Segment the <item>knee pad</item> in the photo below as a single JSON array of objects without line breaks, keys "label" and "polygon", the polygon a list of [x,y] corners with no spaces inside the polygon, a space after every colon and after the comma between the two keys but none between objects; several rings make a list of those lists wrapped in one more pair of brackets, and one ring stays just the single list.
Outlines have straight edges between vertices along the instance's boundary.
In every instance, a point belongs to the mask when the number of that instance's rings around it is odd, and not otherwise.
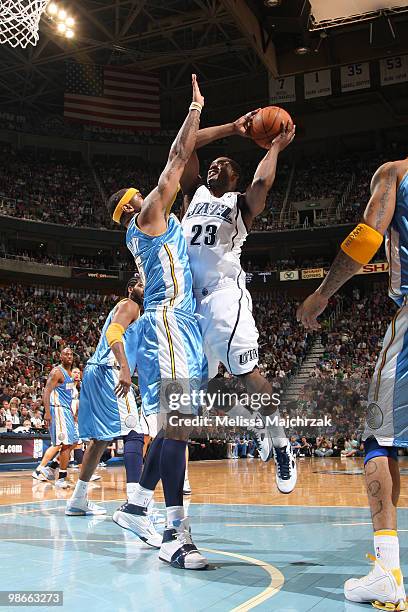
[{"label": "knee pad", "polygon": [[398,453],[397,448],[392,446],[381,446],[378,442],[375,437],[371,437],[364,441],[365,457],[364,461],[364,465],[373,458],[382,456],[389,457],[397,461]]}]

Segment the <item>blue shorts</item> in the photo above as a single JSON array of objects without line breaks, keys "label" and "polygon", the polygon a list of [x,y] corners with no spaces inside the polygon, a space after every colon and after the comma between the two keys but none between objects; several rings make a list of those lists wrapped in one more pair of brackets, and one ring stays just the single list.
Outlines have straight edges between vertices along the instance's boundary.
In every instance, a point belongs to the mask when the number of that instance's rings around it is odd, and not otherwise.
[{"label": "blue shorts", "polygon": [[140,417],[132,388],[125,398],[118,398],[114,391],[118,381],[118,370],[113,367],[104,365],[88,364],[85,369],[81,389],[78,414],[78,426],[81,439],[109,440],[126,435],[133,429],[141,434]]},{"label": "blue shorts", "polygon": [[[153,308],[148,308],[140,319],[139,328],[139,344],[137,354],[137,365],[140,391],[142,396],[142,405],[144,416],[147,417],[172,410],[178,410],[187,414],[197,414],[200,403],[198,394],[207,378],[207,361],[204,354],[201,334],[197,319],[194,315],[174,308],[160,306]],[[184,400],[180,405],[181,393]],[[190,402],[184,401],[191,398]]]},{"label": "blue shorts", "polygon": [[391,458],[398,462],[398,451],[397,447],[393,446],[380,446],[378,442],[373,436],[364,441],[365,453],[364,465],[369,461],[374,458],[383,456]]},{"label": "blue shorts", "polygon": [[55,406],[51,404],[50,406],[51,420],[51,426],[50,431],[52,446],[67,445],[72,445],[79,441],[73,415],[71,408],[59,405]]}]

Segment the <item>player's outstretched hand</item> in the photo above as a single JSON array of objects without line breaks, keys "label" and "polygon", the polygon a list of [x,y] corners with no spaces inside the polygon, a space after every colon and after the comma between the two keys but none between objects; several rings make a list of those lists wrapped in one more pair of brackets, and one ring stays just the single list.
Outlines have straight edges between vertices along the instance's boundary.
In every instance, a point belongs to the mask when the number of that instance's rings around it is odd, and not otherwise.
[{"label": "player's outstretched hand", "polygon": [[325,309],[329,300],[316,291],[308,297],[299,307],[296,314],[297,321],[302,323],[306,329],[317,330],[321,328],[320,324],[318,323],[317,318]]},{"label": "player's outstretched hand", "polygon": [[193,93],[192,100],[193,102],[197,102],[202,106],[204,106],[204,98],[201,93],[199,87],[196,74],[192,74],[192,85]]},{"label": "player's outstretched hand", "polygon": [[131,385],[131,376],[130,372],[129,367],[122,366],[120,369],[118,383],[115,388],[115,394],[119,397],[125,397],[128,393],[130,389]]},{"label": "player's outstretched hand", "polygon": [[253,120],[254,116],[262,109],[258,108],[247,113],[233,122],[234,132],[238,135],[248,138],[251,138],[250,130]]},{"label": "player's outstretched hand", "polygon": [[293,140],[295,137],[296,127],[297,126],[288,121],[286,125],[282,122],[281,127],[281,131],[279,135],[272,141],[271,146],[277,147],[281,151],[285,149]]}]

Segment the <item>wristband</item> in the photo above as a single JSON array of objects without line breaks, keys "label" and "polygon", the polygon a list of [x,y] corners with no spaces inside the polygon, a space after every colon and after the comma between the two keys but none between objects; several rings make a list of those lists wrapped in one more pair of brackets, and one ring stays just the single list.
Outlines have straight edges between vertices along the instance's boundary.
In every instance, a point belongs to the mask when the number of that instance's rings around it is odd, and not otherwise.
[{"label": "wristband", "polygon": [[196,102],[193,101],[190,105],[189,110],[197,110],[201,115],[201,112],[203,107],[200,103]]},{"label": "wristband", "polygon": [[341,244],[341,249],[350,257],[358,263],[364,265],[368,263],[376,253],[383,241],[383,235],[373,228],[363,223],[359,223],[352,231]]}]

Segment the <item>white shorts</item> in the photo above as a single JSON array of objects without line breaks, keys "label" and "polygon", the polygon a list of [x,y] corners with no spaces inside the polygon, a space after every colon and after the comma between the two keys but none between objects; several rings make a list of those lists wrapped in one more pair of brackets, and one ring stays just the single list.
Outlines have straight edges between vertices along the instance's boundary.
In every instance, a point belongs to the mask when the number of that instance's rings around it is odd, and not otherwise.
[{"label": "white shorts", "polygon": [[378,443],[383,446],[389,446],[408,447],[408,303],[398,310],[391,323],[384,338],[383,345],[369,390],[368,405],[365,430],[363,436],[364,440],[370,437],[375,437]]},{"label": "white shorts", "polygon": [[219,361],[223,364],[232,375],[242,375],[251,372],[258,364],[258,340],[259,334],[252,313],[252,298],[245,285],[245,275],[242,271],[236,282],[228,282],[211,289],[201,291],[195,290],[198,317],[203,339],[204,350],[208,361],[208,375],[210,379],[217,375]]}]

